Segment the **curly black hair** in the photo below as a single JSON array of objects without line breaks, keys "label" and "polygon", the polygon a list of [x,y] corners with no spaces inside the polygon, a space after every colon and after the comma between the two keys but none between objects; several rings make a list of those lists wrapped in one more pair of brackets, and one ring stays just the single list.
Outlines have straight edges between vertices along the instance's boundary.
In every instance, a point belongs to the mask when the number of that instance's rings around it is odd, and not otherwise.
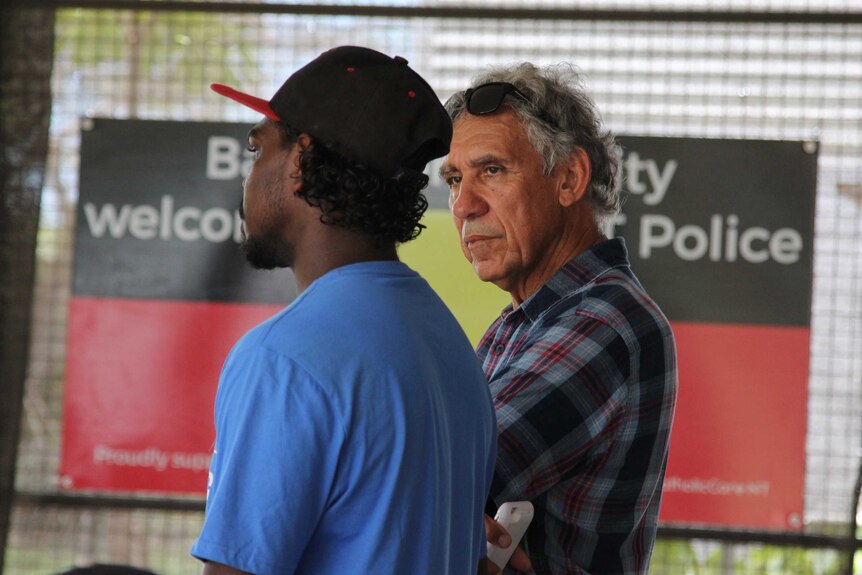
[{"label": "curly black hair", "polygon": [[[300,164],[303,185],[298,193],[305,201],[321,210],[321,219],[323,223],[362,231],[373,237],[376,243],[383,245],[406,242],[416,238],[425,227],[420,221],[428,207],[427,198],[420,192],[428,184],[428,177],[421,173],[406,170],[396,177],[384,179],[364,166],[337,153],[329,146],[312,138],[312,144],[301,153]],[[286,140],[295,142],[299,135],[295,129],[283,123],[279,123]]]}]

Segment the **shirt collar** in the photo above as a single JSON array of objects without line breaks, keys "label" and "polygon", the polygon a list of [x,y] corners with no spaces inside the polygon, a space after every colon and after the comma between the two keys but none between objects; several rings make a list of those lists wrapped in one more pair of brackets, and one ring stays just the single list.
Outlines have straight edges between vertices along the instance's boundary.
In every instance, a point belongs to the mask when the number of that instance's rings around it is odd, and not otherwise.
[{"label": "shirt collar", "polygon": [[576,291],[593,282],[610,269],[629,265],[627,249],[623,238],[613,238],[601,242],[584,251],[568,262],[561,268],[538,290],[523,302],[516,311],[511,303],[504,309],[501,315],[504,321],[515,318],[520,310],[531,321],[536,321],[542,313],[551,307],[563,297]]}]

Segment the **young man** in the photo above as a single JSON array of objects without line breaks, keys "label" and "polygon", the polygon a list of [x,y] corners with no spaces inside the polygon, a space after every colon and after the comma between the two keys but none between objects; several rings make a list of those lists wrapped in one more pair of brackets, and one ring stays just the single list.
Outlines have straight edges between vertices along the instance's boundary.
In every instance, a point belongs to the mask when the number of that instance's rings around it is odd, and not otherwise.
[{"label": "young man", "polygon": [[[526,550],[536,574],[646,574],[655,535],[677,386],[675,347],[669,323],[633,274],[622,239],[606,239],[601,230],[603,220],[617,211],[620,203],[616,183],[618,157],[612,135],[601,132],[599,116],[573,68],[563,66],[541,69],[524,64],[490,71],[447,102],[454,130],[450,153],[440,172],[450,188],[450,205],[463,250],[481,280],[491,282],[511,295],[512,302],[489,329],[477,349],[494,397],[499,429],[499,450],[491,497],[495,506],[514,500],[532,500],[536,513],[526,536]],[[488,519],[489,539],[494,542],[501,531]],[[522,555],[514,557],[511,566],[525,569],[529,564]]]},{"label": "young man", "polygon": [[212,89],[265,115],[248,135],[255,162],[243,186],[244,247],[250,262],[258,268],[292,267],[299,295],[288,307],[244,336],[233,348],[223,367],[215,407],[216,441],[210,472],[205,522],[191,553],[205,562],[204,573],[321,574],[475,573],[486,551],[482,513],[493,471],[496,431],[487,383],[468,341],[451,314],[422,278],[397,260],[396,244],[415,238],[427,203],[420,191],[428,182],[422,171],[428,161],[448,152],[452,124],[432,89],[403,60],[360,47],[341,47],[326,52],[290,76],[269,102],[216,84]]}]

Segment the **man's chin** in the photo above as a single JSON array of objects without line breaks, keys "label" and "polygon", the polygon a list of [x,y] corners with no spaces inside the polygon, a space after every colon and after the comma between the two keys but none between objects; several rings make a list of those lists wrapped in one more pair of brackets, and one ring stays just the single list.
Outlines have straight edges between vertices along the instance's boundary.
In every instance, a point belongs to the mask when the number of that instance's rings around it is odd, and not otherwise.
[{"label": "man's chin", "polygon": [[261,270],[271,270],[280,267],[270,260],[261,257],[256,254],[250,253],[246,253],[246,259],[251,266],[256,269]]},{"label": "man's chin", "polygon": [[472,266],[478,278],[484,282],[496,283],[503,277],[498,268],[487,261],[473,259]]},{"label": "man's chin", "polygon": [[270,270],[278,268],[289,267],[292,265],[292,259],[288,254],[289,250],[278,242],[264,242],[245,237],[241,244],[246,259],[254,269]]}]

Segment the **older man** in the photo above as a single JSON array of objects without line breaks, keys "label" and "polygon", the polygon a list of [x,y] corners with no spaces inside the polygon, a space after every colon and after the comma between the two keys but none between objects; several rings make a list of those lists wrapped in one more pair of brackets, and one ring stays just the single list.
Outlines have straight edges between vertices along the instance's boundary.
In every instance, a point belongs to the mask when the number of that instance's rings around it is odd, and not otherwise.
[{"label": "older man", "polygon": [[[535,507],[535,516],[524,545],[536,574],[591,573],[646,573],[654,541],[677,387],[675,347],[669,323],[632,272],[623,239],[609,239],[601,232],[604,220],[618,211],[620,203],[617,181],[618,153],[612,134],[602,131],[596,106],[584,91],[578,74],[570,65],[540,69],[528,63],[491,70],[475,79],[470,89],[456,94],[445,104],[455,128],[449,154],[440,171],[450,190],[449,202],[464,254],[481,280],[491,282],[511,295],[512,301],[486,332],[477,349],[494,398],[498,422],[498,454],[489,507],[516,500],[531,500]],[[496,530],[489,522],[489,540]]]}]

